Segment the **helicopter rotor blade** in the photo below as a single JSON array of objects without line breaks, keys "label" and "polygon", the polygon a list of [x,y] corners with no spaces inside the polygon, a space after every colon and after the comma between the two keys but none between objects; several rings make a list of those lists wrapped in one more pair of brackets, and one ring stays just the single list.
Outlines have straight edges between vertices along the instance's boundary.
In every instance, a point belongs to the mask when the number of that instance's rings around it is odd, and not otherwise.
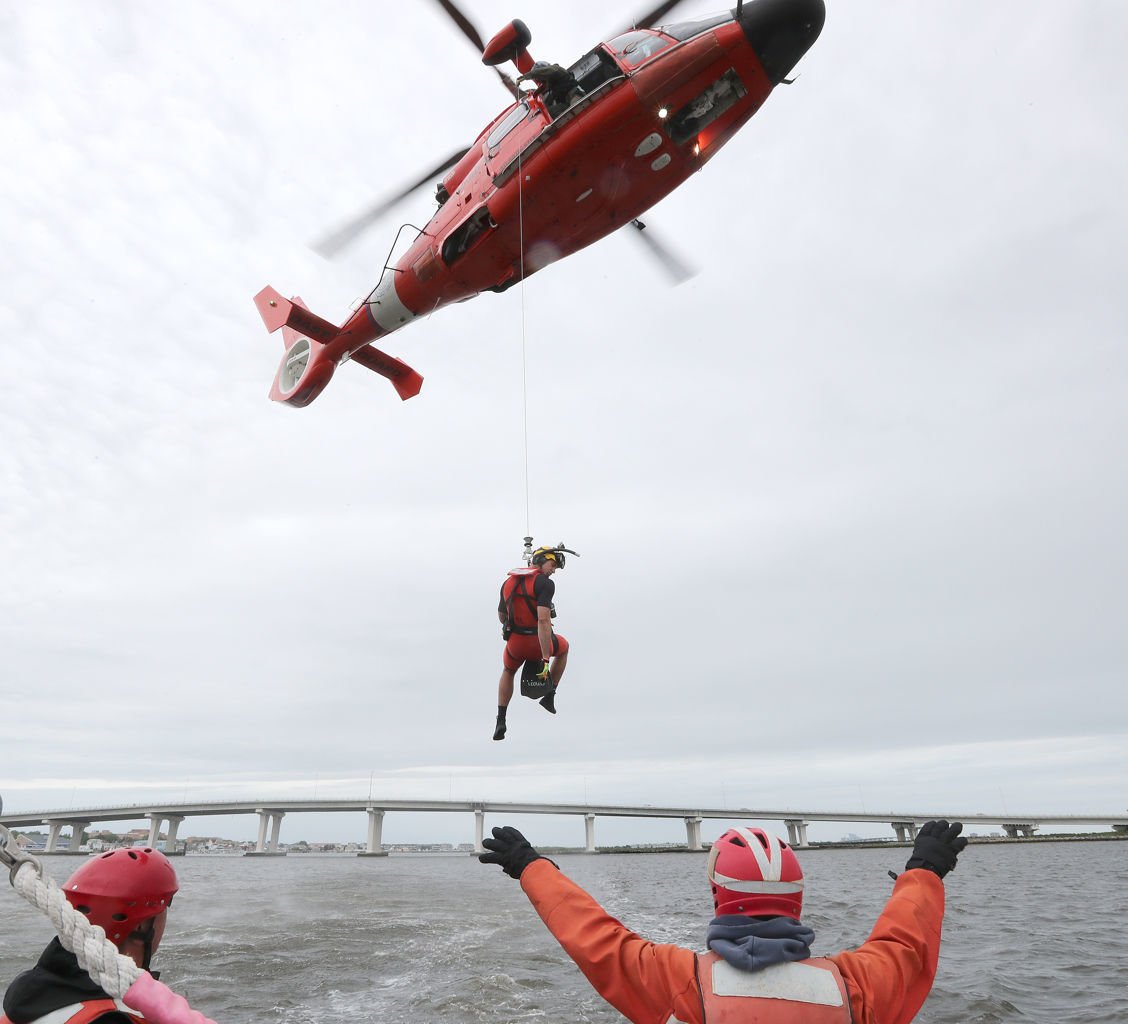
[{"label": "helicopter rotor blade", "polygon": [[[477,50],[481,54],[485,49],[486,44],[478,30],[461,9],[451,0],[437,0],[438,3],[460,30]],[[502,69],[494,68],[502,84],[515,99],[521,99],[521,92],[516,83]]]},{"label": "helicopter rotor blade", "polygon": [[439,4],[480,53],[485,50],[485,43],[477,29],[459,7],[450,0],[436,0]]},{"label": "helicopter rotor blade", "polygon": [[636,234],[660,265],[675,286],[683,283],[696,275],[697,271],[686,263],[670,248],[664,243],[639,218],[631,221],[631,226],[636,229]]},{"label": "helicopter rotor blade", "polygon": [[666,0],[634,21],[631,27],[639,29],[651,28],[668,13],[680,4],[683,0]]},{"label": "helicopter rotor blade", "polygon": [[385,197],[378,202],[313,244],[312,249],[326,258],[333,258],[389,209],[405,197],[455,164],[468,151],[468,147],[462,147],[446,157],[440,163],[429,169],[415,180],[392,195]]}]

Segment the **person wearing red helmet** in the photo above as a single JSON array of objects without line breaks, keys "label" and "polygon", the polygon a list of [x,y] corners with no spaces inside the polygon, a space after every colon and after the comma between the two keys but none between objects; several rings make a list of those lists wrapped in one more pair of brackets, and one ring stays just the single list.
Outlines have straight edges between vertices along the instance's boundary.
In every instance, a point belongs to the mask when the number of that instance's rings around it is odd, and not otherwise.
[{"label": "person wearing red helmet", "polygon": [[815,932],[800,923],[804,879],[797,857],[788,845],[760,828],[731,829],[713,843],[707,869],[716,915],[706,931],[706,953],[646,940],[624,926],[538,852],[512,827],[494,828],[479,861],[497,864],[520,883],[543,922],[602,997],[630,1021],[642,1024],[909,1024],[927,998],[936,972],[944,911],[944,879],[967,844],[960,822],[929,821],[920,829],[911,855],[867,941],[858,948],[824,957],[810,954]]},{"label": "person wearing red helmet", "polygon": [[[178,889],[177,876],[167,856],[152,848],[117,849],[89,859],[61,887],[68,903],[105,931],[106,937],[141,968],[147,970],[164,934],[168,907]],[[143,1019],[123,1003],[108,996],[79,965],[76,957],[54,937],[34,968],[17,976],[5,992],[0,1024],[93,1024],[136,1024]]]}]

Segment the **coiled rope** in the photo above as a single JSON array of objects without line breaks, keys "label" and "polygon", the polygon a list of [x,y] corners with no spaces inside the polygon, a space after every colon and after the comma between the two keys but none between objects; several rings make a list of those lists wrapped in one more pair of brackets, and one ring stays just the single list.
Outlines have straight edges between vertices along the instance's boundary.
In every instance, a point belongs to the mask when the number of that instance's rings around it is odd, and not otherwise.
[{"label": "coiled rope", "polygon": [[0,824],[0,862],[10,867],[11,884],[18,894],[50,918],[64,947],[74,953],[79,964],[107,995],[118,998],[156,1024],[215,1024],[191,1008],[187,1002],[125,956],[106,938],[104,930],[72,907],[55,881],[46,874],[40,861],[17,847],[8,829]]}]

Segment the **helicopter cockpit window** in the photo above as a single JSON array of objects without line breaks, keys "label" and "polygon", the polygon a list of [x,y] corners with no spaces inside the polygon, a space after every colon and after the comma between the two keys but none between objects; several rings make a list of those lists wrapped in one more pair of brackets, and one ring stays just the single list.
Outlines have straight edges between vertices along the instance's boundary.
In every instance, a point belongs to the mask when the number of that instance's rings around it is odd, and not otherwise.
[{"label": "helicopter cockpit window", "polygon": [[607,45],[626,68],[636,68],[661,51],[674,44],[672,39],[651,30],[636,30],[619,36],[611,40]]},{"label": "helicopter cockpit window", "polygon": [[606,82],[622,75],[620,68],[606,51],[601,47],[589,52],[573,64],[568,69],[584,94],[591,94]]},{"label": "helicopter cockpit window", "polygon": [[527,102],[520,102],[496,124],[489,134],[486,143],[487,149],[491,154],[507,135],[528,116],[529,107]]},{"label": "helicopter cockpit window", "polygon": [[721,24],[732,21],[733,17],[731,11],[702,20],[681,22],[669,25],[663,25],[661,29],[663,33],[670,36],[679,41],[684,41],[702,33]]}]

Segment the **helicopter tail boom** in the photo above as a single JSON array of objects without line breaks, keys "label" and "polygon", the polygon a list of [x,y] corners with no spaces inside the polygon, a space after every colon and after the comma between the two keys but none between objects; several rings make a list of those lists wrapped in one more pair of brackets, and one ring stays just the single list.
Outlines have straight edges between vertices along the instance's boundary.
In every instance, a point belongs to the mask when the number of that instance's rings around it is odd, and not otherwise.
[{"label": "helicopter tail boom", "polygon": [[349,359],[389,379],[402,401],[415,396],[422,387],[422,377],[408,365],[369,344],[362,344],[351,323],[338,327],[311,312],[299,297],[285,298],[273,288],[267,287],[255,296],[255,303],[269,333],[281,329],[285,351],[270,391],[270,399],[299,407],[309,405],[327,386],[339,363]]}]

